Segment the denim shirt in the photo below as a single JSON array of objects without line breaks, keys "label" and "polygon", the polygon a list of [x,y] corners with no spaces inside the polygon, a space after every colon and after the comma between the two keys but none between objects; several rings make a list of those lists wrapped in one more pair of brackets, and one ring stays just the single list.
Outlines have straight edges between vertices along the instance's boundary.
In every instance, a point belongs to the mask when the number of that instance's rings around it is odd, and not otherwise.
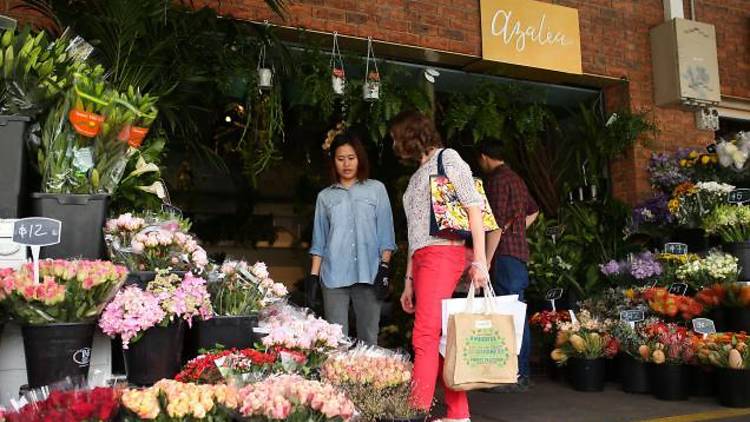
[{"label": "denim shirt", "polygon": [[312,244],[309,254],[322,257],[322,264],[320,272],[321,281],[328,288],[346,287],[359,283],[373,284],[383,251],[394,251],[396,247],[391,206],[385,186],[381,182],[371,179],[356,183],[348,189],[339,184],[333,185],[321,191],[318,195],[316,205]]}]

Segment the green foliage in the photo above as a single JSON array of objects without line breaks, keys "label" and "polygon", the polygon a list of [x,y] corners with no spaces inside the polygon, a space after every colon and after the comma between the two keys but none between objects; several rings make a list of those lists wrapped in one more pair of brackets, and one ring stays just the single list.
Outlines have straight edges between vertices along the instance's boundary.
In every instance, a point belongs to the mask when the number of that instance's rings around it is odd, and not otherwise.
[{"label": "green foliage", "polygon": [[166,139],[160,134],[154,134],[149,137],[145,144],[130,156],[120,185],[113,195],[110,204],[110,210],[113,215],[117,215],[135,210],[144,211],[160,211],[163,202],[157,195],[149,194],[144,194],[144,188],[151,187],[157,188],[159,184],[163,185],[161,178],[160,167],[162,158],[165,152]]}]

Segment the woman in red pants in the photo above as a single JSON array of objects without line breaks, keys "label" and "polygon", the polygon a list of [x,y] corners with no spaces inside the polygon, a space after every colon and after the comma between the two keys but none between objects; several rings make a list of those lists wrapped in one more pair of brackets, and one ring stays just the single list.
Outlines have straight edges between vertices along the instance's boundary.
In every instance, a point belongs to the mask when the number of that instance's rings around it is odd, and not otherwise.
[{"label": "woman in red pants", "polygon": [[475,189],[471,170],[455,150],[442,148],[443,144],[432,120],[417,111],[407,111],[397,115],[391,123],[390,131],[394,142],[394,151],[401,159],[418,163],[419,167],[412,176],[403,198],[408,227],[409,252],[405,284],[401,299],[402,308],[408,313],[416,313],[412,339],[415,356],[413,375],[412,403],[428,412],[432,403],[438,379],[445,390],[447,414],[443,421],[469,421],[469,407],[466,393],[447,389],[442,381],[442,371],[443,359],[438,351],[441,334],[441,301],[451,297],[466,266],[464,240],[451,240],[430,236],[431,203],[430,176],[438,173],[438,156],[441,152],[445,173],[455,187],[461,203],[467,209],[472,237],[474,261],[471,265],[470,276],[476,287],[485,287],[489,278],[485,253],[485,238],[483,228],[481,210],[483,199]]}]

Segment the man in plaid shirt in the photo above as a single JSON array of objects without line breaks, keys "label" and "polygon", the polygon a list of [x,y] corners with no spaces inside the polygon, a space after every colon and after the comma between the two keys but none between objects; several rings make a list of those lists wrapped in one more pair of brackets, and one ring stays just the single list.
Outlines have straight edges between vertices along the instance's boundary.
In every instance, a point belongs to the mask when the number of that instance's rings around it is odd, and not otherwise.
[{"label": "man in plaid shirt", "polygon": [[[538,207],[520,176],[513,171],[503,162],[502,145],[498,140],[487,140],[480,146],[479,165],[485,176],[485,190],[492,210],[500,229],[487,234],[487,261],[491,268],[493,288],[498,295],[519,294],[519,300],[524,301],[524,290],[529,284],[527,264],[529,257],[529,249],[526,237],[526,230],[537,218],[539,211]],[[527,319],[524,331],[521,351],[519,357],[519,377],[517,385],[497,388],[497,391],[527,391],[530,386],[529,356],[530,348],[530,333]]]}]

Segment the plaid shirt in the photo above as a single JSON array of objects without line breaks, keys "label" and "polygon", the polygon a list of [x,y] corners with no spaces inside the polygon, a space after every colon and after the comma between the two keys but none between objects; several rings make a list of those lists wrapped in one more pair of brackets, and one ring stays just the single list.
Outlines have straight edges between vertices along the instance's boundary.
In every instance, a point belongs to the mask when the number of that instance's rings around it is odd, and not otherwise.
[{"label": "plaid shirt", "polygon": [[511,256],[528,263],[529,255],[529,249],[526,237],[525,217],[538,211],[538,207],[520,176],[519,176],[506,165],[504,164],[499,166],[486,177],[485,186],[487,196],[498,224],[504,231],[498,247],[495,256]]}]

